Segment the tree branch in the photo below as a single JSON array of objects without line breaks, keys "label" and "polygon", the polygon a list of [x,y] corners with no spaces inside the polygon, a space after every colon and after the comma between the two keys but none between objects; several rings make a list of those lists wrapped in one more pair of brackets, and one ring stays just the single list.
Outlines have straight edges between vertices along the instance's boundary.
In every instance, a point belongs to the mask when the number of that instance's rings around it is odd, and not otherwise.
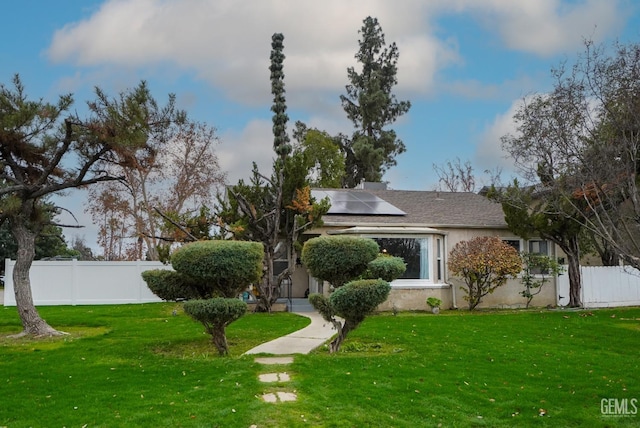
[{"label": "tree branch", "polygon": [[[157,207],[153,207],[154,211],[155,211],[164,219],[169,222],[177,228],[193,241],[198,241],[198,238],[193,235],[185,228],[183,226],[176,222],[164,213],[158,208]],[[160,238],[161,239],[166,240],[168,240],[161,237]]]}]

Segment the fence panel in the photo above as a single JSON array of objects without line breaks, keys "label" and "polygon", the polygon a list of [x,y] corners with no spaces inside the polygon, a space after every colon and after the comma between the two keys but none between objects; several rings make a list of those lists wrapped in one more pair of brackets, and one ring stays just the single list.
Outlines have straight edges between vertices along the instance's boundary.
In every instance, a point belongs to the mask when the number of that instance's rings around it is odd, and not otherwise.
[{"label": "fence panel", "polygon": [[[590,308],[629,306],[640,306],[640,271],[628,266],[581,266],[582,284],[582,293],[581,297],[584,308]],[[568,275],[560,275],[558,284],[559,296],[558,305],[566,305],[568,301],[568,292],[569,288]]]},{"label": "fence panel", "polygon": [[[30,271],[31,288],[35,305],[88,305],[134,303],[160,302],[161,300],[151,292],[142,278],[141,272],[152,269],[172,269],[159,262],[140,261],[122,262],[92,261],[34,261]],[[15,261],[7,259],[5,263],[5,283],[4,306],[16,306],[12,276]]]}]

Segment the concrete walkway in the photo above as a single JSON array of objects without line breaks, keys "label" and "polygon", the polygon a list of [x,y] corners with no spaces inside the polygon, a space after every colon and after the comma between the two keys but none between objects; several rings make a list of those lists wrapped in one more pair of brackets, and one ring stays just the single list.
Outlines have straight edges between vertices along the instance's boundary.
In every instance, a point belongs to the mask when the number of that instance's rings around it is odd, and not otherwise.
[{"label": "concrete walkway", "polygon": [[278,355],[307,354],[324,343],[334,335],[336,331],[331,324],[323,319],[319,313],[315,312],[303,313],[296,313],[311,319],[311,324],[302,329],[290,334],[262,344],[246,352],[245,354],[271,354]]}]

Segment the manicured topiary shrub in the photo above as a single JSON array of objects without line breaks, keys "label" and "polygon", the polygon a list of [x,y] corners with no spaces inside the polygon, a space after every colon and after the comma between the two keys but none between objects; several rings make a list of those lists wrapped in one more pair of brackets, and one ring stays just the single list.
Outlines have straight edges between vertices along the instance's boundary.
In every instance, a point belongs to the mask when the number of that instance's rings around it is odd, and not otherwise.
[{"label": "manicured topiary shrub", "polygon": [[210,240],[190,243],[177,250],[171,257],[171,264],[176,271],[206,283],[222,297],[235,297],[250,284],[260,280],[262,273],[262,262],[264,255],[262,243],[243,241],[230,241]]},{"label": "manicured topiary shrub", "polygon": [[382,303],[388,298],[391,288],[390,284],[386,281],[381,279],[365,279],[350,282],[338,289],[330,295],[329,301],[336,315],[347,320],[356,326],[362,322],[366,316],[370,314]]},{"label": "manicured topiary shrub", "polygon": [[[357,327],[375,308],[386,300],[390,291],[390,284],[384,279],[393,280],[404,273],[405,267],[404,263],[387,256],[385,260],[371,265],[372,261],[377,260],[379,248],[376,242],[369,238],[337,236],[326,236],[312,239],[306,242],[302,252],[302,261],[314,277],[331,283],[336,289],[329,297],[319,294],[309,295],[309,301],[319,313],[337,329],[338,334],[329,347],[330,352],[337,352],[349,332]],[[373,275],[373,271],[379,277],[374,279],[352,281],[362,275]],[[345,319],[343,324],[336,316]],[[371,268],[366,274],[367,267]]]},{"label": "manicured topiary shrub", "polygon": [[225,331],[226,326],[240,318],[246,313],[247,307],[246,303],[238,299],[230,298],[216,298],[205,300],[195,300],[184,302],[184,309],[187,314],[204,325],[206,331],[212,336],[212,341],[222,356],[226,353],[221,351],[228,349]]},{"label": "manicured topiary shrub", "polygon": [[379,254],[375,259],[369,262],[367,270],[363,276],[370,279],[382,279],[389,282],[402,276],[406,270],[406,264],[402,258],[383,254]]},{"label": "manicured topiary shrub", "polygon": [[189,298],[208,299],[185,302],[185,311],[193,318],[203,324],[207,332],[212,335],[212,341],[221,355],[228,355],[228,349],[225,331],[226,326],[240,317],[246,312],[246,304],[237,298],[240,292],[251,284],[260,281],[262,272],[263,247],[261,243],[238,241],[224,241],[216,240],[190,243],[177,250],[170,259],[175,272],[171,273],[143,273],[143,277],[153,292],[163,299],[174,300],[183,294]]},{"label": "manicured topiary shrub", "polygon": [[330,303],[328,298],[322,294],[314,293],[310,295],[308,299],[310,303],[320,314],[324,319],[328,321],[332,321],[336,315],[334,310]]},{"label": "manicured topiary shrub", "polygon": [[[328,298],[320,294],[312,294],[309,298],[310,302],[326,320],[332,322],[338,331],[338,336],[330,343],[330,352],[337,352],[349,332],[357,328],[364,320],[366,316],[370,314],[382,303],[388,298],[391,288],[390,284],[386,281],[381,279],[362,279],[350,282],[335,290]],[[336,316],[344,318],[344,325],[337,321]]]},{"label": "manicured topiary shrub", "polygon": [[214,297],[211,290],[206,290],[210,287],[200,287],[198,281],[185,276],[174,271],[168,270],[156,269],[142,272],[142,276],[151,291],[160,298],[167,301],[175,301],[199,298],[209,298]]},{"label": "manicured topiary shrub", "polygon": [[372,239],[348,236],[324,236],[308,240],[304,245],[301,256],[302,261],[312,275],[316,278],[328,282],[336,288],[360,276],[367,268],[369,263],[376,258],[379,252],[379,245]]}]

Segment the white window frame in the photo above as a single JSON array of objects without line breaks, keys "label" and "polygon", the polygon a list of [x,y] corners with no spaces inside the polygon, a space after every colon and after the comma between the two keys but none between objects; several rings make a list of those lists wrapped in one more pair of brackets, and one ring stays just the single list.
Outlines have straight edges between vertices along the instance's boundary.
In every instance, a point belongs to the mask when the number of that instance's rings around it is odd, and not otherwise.
[{"label": "white window frame", "polygon": [[[443,236],[431,234],[392,234],[363,234],[359,236],[375,239],[395,238],[400,239],[426,239],[427,257],[426,263],[428,267],[428,278],[396,279],[390,283],[393,288],[446,288],[450,286],[445,283],[445,273],[443,267],[443,277],[440,281],[434,279],[437,274],[436,258],[434,246],[435,239],[439,239],[441,243],[443,254],[445,240]],[[441,255],[442,261],[444,261],[444,255]],[[421,260],[421,264],[425,261]]]},{"label": "white window frame", "polygon": [[[531,248],[531,243],[536,242],[546,242],[547,249],[547,253],[533,253],[544,255],[548,257],[553,257],[554,253],[554,249],[552,241],[540,238],[529,239],[527,240],[515,237],[501,237],[503,242],[512,241],[518,241],[520,249],[519,250],[519,254],[524,252],[528,253],[532,253]],[[534,277],[542,276],[542,275],[534,273]],[[521,277],[520,273],[517,277]]]},{"label": "white window frame", "polygon": [[[543,239],[529,239],[531,240],[527,240],[527,251],[528,253],[539,254],[546,256],[551,257],[551,241]],[[538,243],[544,242],[546,244],[547,250],[546,252],[535,252],[531,251],[531,244],[535,242],[539,242]]]}]

